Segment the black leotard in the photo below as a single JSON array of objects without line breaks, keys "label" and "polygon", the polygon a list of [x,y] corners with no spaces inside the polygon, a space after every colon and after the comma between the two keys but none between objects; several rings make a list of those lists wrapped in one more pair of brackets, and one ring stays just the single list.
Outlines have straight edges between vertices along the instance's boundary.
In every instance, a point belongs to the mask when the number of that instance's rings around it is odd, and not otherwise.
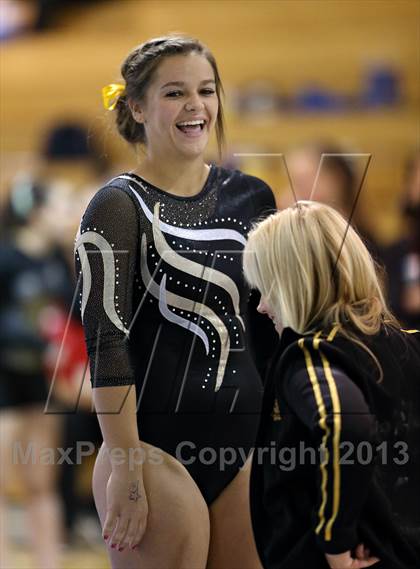
[{"label": "black leotard", "polygon": [[[188,469],[208,503],[212,502],[235,475],[254,443],[261,404],[261,382],[250,349],[248,301],[249,291],[242,274],[242,253],[252,221],[275,209],[273,193],[262,180],[212,165],[207,181],[199,194],[192,197],[179,197],[159,189],[132,173],[123,174],[112,180],[94,196],[83,217],[76,245],[76,265],[81,276],[80,301],[94,387],[135,384],[138,402],[138,426],[140,439],[158,447],[180,459]],[[221,464],[219,458],[224,451],[228,464]]]}]

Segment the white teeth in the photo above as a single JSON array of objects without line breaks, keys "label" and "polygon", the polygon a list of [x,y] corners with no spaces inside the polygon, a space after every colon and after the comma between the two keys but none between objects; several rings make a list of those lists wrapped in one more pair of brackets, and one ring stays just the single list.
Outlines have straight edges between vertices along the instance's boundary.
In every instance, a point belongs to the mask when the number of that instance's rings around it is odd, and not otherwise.
[{"label": "white teeth", "polygon": [[200,125],[204,125],[205,121],[203,120],[196,120],[192,121],[186,121],[178,123],[177,122],[177,126],[191,126]]}]

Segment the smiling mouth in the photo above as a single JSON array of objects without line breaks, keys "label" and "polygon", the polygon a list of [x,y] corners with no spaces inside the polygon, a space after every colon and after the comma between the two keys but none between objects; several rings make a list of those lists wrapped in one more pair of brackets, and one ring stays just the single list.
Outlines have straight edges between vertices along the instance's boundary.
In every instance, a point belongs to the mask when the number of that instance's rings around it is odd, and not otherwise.
[{"label": "smiling mouth", "polygon": [[191,121],[184,121],[176,124],[176,126],[179,130],[185,134],[195,133],[195,134],[199,133],[203,130],[206,123],[206,121],[204,120],[193,120]]}]

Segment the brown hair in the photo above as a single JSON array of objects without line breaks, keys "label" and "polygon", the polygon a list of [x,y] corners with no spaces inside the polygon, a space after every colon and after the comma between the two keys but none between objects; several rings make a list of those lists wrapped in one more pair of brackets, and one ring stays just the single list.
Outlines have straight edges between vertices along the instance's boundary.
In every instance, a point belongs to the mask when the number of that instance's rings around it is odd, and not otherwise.
[{"label": "brown hair", "polygon": [[225,140],[223,107],[222,106],[221,97],[224,93],[215,58],[206,46],[194,38],[180,35],[170,35],[150,40],[136,47],[127,57],[121,66],[121,74],[125,81],[125,92],[119,97],[116,107],[116,125],[121,136],[128,142],[132,144],[146,144],[144,125],[136,122],[132,115],[128,102],[129,99],[140,101],[144,96],[156,70],[164,58],[176,55],[186,55],[192,53],[196,53],[205,57],[212,67],[214,73],[216,85],[216,93],[219,100],[218,112],[215,126],[219,153],[221,155]]}]

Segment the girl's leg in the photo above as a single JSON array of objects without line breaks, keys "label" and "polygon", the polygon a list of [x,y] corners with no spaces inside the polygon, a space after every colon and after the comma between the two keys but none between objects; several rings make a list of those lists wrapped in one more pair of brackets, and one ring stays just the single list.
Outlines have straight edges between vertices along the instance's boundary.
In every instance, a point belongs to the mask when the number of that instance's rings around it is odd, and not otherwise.
[{"label": "girl's leg", "polygon": [[[173,457],[158,449],[154,449],[162,456],[162,463],[154,464],[146,459],[143,466],[144,482],[148,500],[149,510],[147,528],[139,547],[133,551],[127,548],[122,553],[108,547],[108,553],[113,569],[205,569],[209,543],[209,519],[207,506],[197,486],[184,467]],[[104,445],[101,446],[95,465],[93,480],[93,491],[96,505],[102,525],[106,514],[106,487],[111,471],[111,467]],[[149,452],[153,447],[143,443],[145,450]]]},{"label": "girl's leg", "polygon": [[[19,465],[27,491],[27,507],[30,532],[33,550],[39,567],[51,568],[60,566],[60,544],[62,540],[62,514],[60,501],[57,491],[57,471],[60,467],[56,464],[57,454],[57,444],[59,440],[61,419],[58,415],[45,414],[43,408],[36,407],[22,411],[22,419],[23,433],[22,440],[24,449],[29,445],[33,445],[35,462]],[[49,464],[49,457],[53,458],[53,463]]]},{"label": "girl's leg", "polygon": [[5,569],[12,565],[10,557],[10,546],[9,530],[7,522],[7,491],[10,490],[10,484],[14,477],[16,469],[13,464],[13,443],[18,438],[20,430],[19,426],[20,420],[19,415],[14,408],[5,408],[0,411],[0,551],[2,552],[0,562],[0,568]]},{"label": "girl's leg", "polygon": [[249,506],[249,482],[251,466],[251,459],[248,459],[242,470],[240,470],[234,479],[224,490],[213,503],[210,508],[211,536],[207,569],[263,569],[256,548],[252,530]]}]

